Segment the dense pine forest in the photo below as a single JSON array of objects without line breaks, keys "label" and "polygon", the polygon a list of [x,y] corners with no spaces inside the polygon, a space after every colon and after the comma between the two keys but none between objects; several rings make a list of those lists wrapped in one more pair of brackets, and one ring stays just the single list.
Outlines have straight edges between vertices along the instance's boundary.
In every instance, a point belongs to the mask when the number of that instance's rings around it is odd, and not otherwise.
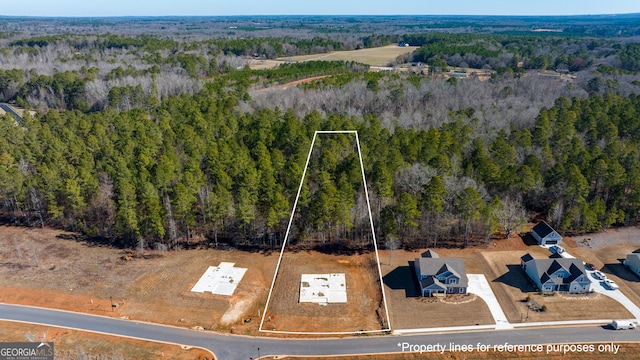
[{"label": "dense pine forest", "polygon": [[[312,18],[296,38],[302,20],[280,19],[280,31],[230,26],[231,19],[196,36],[185,30],[169,32],[155,26],[150,34],[106,34],[81,22],[66,25],[85,31],[34,34],[33,20],[0,20],[0,100],[28,110],[19,121],[10,113],[0,117],[0,210],[3,222],[35,227],[52,226],[78,231],[115,246],[176,249],[202,242],[274,248],[282,243],[315,130],[358,130],[376,234],[388,247],[462,246],[486,244],[493,234],[509,235],[534,218],[545,218],[562,233],[577,234],[637,223],[640,215],[640,51],[638,27],[624,17],[615,23],[598,18],[595,27],[583,27],[581,18],[567,24],[565,33],[522,33],[533,24],[508,23],[509,31],[496,31],[494,22],[473,31],[426,32],[423,27],[411,27],[411,17],[402,29],[381,18],[379,31],[388,30],[388,35],[375,35],[363,24],[343,19],[345,27]],[[371,236],[358,154],[352,134],[324,136],[316,144],[294,219],[292,240],[303,246],[325,245],[356,246]],[[428,72],[369,72],[369,65],[348,61],[316,61],[284,64],[270,70],[251,70],[247,60],[389,45],[401,41],[420,47],[409,57],[394,59],[390,67],[418,61],[430,65]],[[444,77],[448,67],[477,68],[494,71],[490,79]],[[318,76],[323,78],[284,89],[275,85]],[[569,80],[547,74],[545,70],[572,75]],[[458,26],[468,30],[464,17]]]}]

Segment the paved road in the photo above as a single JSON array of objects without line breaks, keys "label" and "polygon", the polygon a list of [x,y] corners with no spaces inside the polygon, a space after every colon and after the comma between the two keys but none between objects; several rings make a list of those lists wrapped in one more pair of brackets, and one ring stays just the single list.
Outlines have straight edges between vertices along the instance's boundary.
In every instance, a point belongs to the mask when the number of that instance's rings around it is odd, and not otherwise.
[{"label": "paved road", "polygon": [[423,335],[387,336],[365,336],[356,338],[307,340],[259,338],[194,331],[175,327],[54,310],[5,304],[0,304],[0,319],[18,321],[85,330],[144,339],[169,342],[206,348],[214,352],[219,360],[235,360],[256,358],[260,347],[260,355],[322,355],[343,354],[396,353],[402,352],[401,344],[422,345],[441,344],[448,347],[450,343],[473,345],[525,344],[575,343],[619,341],[623,342],[640,341],[638,331],[615,331],[596,326],[569,328],[543,328],[502,331],[481,331],[462,333],[444,333]]},{"label": "paved road", "polygon": [[18,123],[22,122],[22,119],[20,115],[13,110],[8,104],[4,103],[0,103],[0,108],[6,112],[11,114],[15,116]]}]

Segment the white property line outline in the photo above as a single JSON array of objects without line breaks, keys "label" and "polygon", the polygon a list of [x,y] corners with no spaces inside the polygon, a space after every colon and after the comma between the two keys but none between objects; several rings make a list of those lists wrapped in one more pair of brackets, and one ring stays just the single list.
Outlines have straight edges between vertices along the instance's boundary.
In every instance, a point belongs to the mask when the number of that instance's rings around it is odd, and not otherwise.
[{"label": "white property line outline", "polygon": [[[357,130],[336,130],[332,131],[315,131],[305,165],[302,176],[288,224],[278,260],[267,299],[258,331],[263,332],[289,334],[333,335],[376,333],[392,331],[391,327],[387,302],[381,270],[376,238],[366,180],[363,163],[363,159]],[[378,330],[355,331],[347,332],[296,332],[267,330],[263,329],[264,322],[270,302],[273,290],[288,238],[302,188],[315,142],[318,134],[355,134],[356,145],[358,152],[365,195],[372,234],[378,272],[381,289],[383,304],[384,302],[387,329]]]}]

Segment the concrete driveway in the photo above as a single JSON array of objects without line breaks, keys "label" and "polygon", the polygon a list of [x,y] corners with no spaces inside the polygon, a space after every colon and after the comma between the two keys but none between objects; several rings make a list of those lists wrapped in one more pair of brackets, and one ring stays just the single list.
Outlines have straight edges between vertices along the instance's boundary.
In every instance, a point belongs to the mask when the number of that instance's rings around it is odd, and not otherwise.
[{"label": "concrete driveway", "polygon": [[596,279],[592,276],[593,271],[587,271],[589,277],[592,283],[592,289],[596,292],[600,293],[612,298],[617,301],[625,307],[635,318],[635,322],[640,322],[640,308],[618,289],[616,290],[611,290],[602,284],[604,282]]},{"label": "concrete driveway", "polygon": [[491,313],[496,323],[496,329],[512,329],[513,327],[508,321],[486,278],[483,274],[467,274],[469,282],[468,288],[468,292],[476,294],[483,299],[488,306]]},{"label": "concrete driveway", "polygon": [[[635,322],[640,322],[640,308],[618,289],[619,290],[611,290],[604,286],[602,281],[594,278],[593,275],[594,271],[590,271],[585,268],[585,273],[586,271],[588,277],[591,282],[591,287],[594,291],[605,295],[612,298],[617,301],[627,309],[635,318]],[[561,256],[568,258],[576,258],[565,251]]]}]

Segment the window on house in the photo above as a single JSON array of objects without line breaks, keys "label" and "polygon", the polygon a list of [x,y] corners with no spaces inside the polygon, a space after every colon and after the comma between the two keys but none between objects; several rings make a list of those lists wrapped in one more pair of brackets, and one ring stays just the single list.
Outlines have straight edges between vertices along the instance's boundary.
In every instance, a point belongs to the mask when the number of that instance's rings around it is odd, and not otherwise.
[{"label": "window on house", "polygon": [[459,288],[459,293],[464,293],[464,288]]}]

